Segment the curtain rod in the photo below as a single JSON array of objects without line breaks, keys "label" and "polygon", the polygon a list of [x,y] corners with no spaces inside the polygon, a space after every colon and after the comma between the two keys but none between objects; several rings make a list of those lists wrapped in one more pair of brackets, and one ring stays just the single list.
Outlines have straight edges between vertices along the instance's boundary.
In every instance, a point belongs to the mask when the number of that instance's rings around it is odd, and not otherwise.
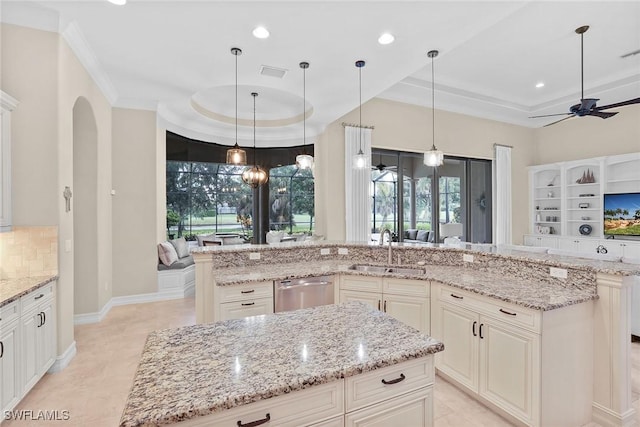
[{"label": "curtain rod", "polygon": [[500,144],[494,143],[493,146],[495,147],[497,146],[509,148],[514,148],[513,146],[509,145]]},{"label": "curtain rod", "polygon": [[345,127],[349,126],[351,127],[369,129],[374,129],[374,126],[362,125],[362,126],[355,124],[350,123],[342,122],[342,126]]}]

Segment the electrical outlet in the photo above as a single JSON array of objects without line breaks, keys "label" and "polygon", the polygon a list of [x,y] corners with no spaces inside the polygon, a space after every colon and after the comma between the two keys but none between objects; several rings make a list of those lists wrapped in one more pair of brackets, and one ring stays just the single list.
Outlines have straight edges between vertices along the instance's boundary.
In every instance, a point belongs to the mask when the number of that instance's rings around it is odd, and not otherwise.
[{"label": "electrical outlet", "polygon": [[567,277],[567,271],[566,269],[550,267],[550,275],[557,278],[566,279]]},{"label": "electrical outlet", "polygon": [[463,262],[467,262],[472,263],[474,262],[474,256],[470,254],[463,254]]},{"label": "electrical outlet", "polygon": [[261,254],[258,252],[250,252],[249,255],[249,259],[252,260],[260,260],[261,258]]},{"label": "electrical outlet", "polygon": [[321,248],[320,250],[320,254],[323,255],[329,255],[330,253],[330,248]]},{"label": "electrical outlet", "polygon": [[348,255],[348,249],[346,248],[338,248],[338,254],[341,255]]}]

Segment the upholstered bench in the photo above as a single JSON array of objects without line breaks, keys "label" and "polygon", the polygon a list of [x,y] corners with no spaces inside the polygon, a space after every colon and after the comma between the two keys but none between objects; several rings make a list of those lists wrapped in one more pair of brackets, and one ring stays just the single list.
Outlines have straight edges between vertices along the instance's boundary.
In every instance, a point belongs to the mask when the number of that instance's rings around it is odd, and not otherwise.
[{"label": "upholstered bench", "polygon": [[195,294],[195,264],[193,258],[189,253],[188,246],[184,238],[180,238],[167,242],[163,242],[158,245],[159,262],[157,267],[158,273],[158,294],[162,299],[181,298]]}]

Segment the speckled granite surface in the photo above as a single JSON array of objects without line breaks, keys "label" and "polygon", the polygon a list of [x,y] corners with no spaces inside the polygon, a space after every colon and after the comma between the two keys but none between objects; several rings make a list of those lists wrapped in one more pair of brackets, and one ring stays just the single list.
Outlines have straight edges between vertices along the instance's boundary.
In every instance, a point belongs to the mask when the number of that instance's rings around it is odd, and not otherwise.
[{"label": "speckled granite surface", "polygon": [[153,332],[149,335],[120,423],[122,427],[165,424],[212,413],[358,374],[441,351],[443,344],[362,303],[351,302],[346,304],[324,306],[301,310]]},{"label": "speckled granite surface", "polygon": [[420,266],[427,271],[423,274],[395,274],[367,272],[348,270],[354,262],[336,261],[323,261],[262,265],[258,270],[255,266],[220,269],[215,270],[216,284],[220,286],[229,286],[253,281],[272,280],[281,280],[339,273],[344,274],[367,276],[384,276],[408,279],[433,280],[465,290],[529,308],[546,311],[591,300],[597,299],[597,290],[594,282],[577,286],[545,281],[537,281],[531,278],[522,278],[491,272],[456,266],[446,266],[430,265]]},{"label": "speckled granite surface", "polygon": [[36,277],[32,277],[13,279],[0,280],[0,307],[10,303],[18,299],[22,296],[51,282],[57,280],[58,276],[38,276]]}]

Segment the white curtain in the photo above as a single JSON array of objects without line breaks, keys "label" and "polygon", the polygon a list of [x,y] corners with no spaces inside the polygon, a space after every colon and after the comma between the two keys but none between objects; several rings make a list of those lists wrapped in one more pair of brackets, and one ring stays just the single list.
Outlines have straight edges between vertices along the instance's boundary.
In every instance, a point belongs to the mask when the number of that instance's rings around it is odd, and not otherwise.
[{"label": "white curtain", "polygon": [[495,183],[495,208],[496,206],[495,225],[496,229],[495,234],[495,244],[512,244],[512,201],[511,178],[511,147],[503,146],[495,144],[495,171],[494,175]]},{"label": "white curtain", "polygon": [[371,153],[371,129],[361,129],[357,127],[345,126],[345,184],[346,242],[369,242],[371,229],[370,219],[371,215],[371,170],[369,166],[363,169],[354,168],[354,159],[360,148],[360,141],[359,132],[361,132],[362,140],[361,144],[363,153],[370,159]]}]

